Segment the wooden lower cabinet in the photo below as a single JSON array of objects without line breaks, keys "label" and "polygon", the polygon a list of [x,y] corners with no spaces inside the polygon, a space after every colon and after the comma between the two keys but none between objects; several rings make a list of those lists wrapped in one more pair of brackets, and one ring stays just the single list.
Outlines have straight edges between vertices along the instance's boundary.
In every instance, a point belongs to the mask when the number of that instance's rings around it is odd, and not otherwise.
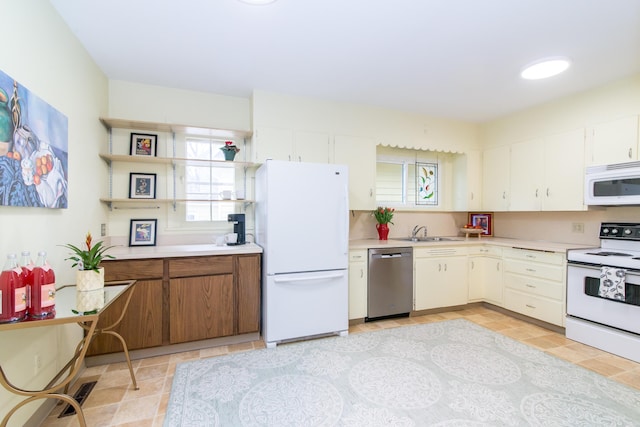
[{"label": "wooden lower cabinet", "polygon": [[175,279],[170,279],[170,311],[171,315],[170,328],[170,344],[228,336],[234,334],[234,316],[235,318],[233,275],[229,274],[222,275],[194,277]]},{"label": "wooden lower cabinet", "polygon": [[[122,335],[130,350],[141,349],[220,337],[259,332],[260,326],[261,254],[247,254],[136,260],[110,260],[103,262],[106,281],[136,280],[136,286],[126,313],[116,331]],[[89,356],[123,351],[120,343],[114,336],[100,335],[95,338],[88,349]],[[107,326],[117,320],[124,308],[122,304],[110,306],[101,316],[100,326]]]}]

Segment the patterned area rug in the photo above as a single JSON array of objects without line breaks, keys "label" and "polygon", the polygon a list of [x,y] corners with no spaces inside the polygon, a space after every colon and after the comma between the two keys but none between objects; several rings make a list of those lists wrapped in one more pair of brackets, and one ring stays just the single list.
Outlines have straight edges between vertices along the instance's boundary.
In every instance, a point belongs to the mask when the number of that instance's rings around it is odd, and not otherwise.
[{"label": "patterned area rug", "polygon": [[456,426],[640,426],[640,392],[465,320],[459,319],[293,343],[265,349],[179,364],[176,370],[164,424],[168,427],[209,426]]}]

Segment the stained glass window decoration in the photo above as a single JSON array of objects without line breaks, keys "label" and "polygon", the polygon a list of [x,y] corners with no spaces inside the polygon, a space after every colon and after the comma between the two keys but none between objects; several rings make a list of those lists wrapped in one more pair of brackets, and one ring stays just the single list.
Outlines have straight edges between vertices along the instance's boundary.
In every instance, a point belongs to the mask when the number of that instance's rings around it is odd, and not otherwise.
[{"label": "stained glass window decoration", "polygon": [[437,169],[438,167],[437,163],[422,163],[416,162],[416,205],[438,205],[438,173]]}]

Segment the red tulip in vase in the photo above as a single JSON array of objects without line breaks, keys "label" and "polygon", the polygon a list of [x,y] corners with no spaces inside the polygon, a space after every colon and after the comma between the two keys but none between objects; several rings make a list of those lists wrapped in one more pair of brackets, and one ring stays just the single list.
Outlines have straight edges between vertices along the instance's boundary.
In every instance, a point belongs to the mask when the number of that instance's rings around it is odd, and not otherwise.
[{"label": "red tulip in vase", "polygon": [[393,224],[392,220],[394,213],[395,209],[386,207],[378,207],[373,213],[377,221],[376,228],[378,232],[379,240],[388,240],[389,229],[388,224],[389,223]]}]

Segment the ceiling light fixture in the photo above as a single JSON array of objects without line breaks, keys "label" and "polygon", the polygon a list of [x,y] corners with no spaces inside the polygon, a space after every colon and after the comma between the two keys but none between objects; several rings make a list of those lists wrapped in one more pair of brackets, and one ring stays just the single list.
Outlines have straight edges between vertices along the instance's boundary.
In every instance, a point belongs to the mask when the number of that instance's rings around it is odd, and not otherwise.
[{"label": "ceiling light fixture", "polygon": [[568,59],[561,57],[556,57],[552,58],[546,58],[542,60],[539,60],[525,67],[521,73],[521,77],[528,80],[535,80],[542,79],[554,76],[563,72],[569,68],[570,64]]}]

